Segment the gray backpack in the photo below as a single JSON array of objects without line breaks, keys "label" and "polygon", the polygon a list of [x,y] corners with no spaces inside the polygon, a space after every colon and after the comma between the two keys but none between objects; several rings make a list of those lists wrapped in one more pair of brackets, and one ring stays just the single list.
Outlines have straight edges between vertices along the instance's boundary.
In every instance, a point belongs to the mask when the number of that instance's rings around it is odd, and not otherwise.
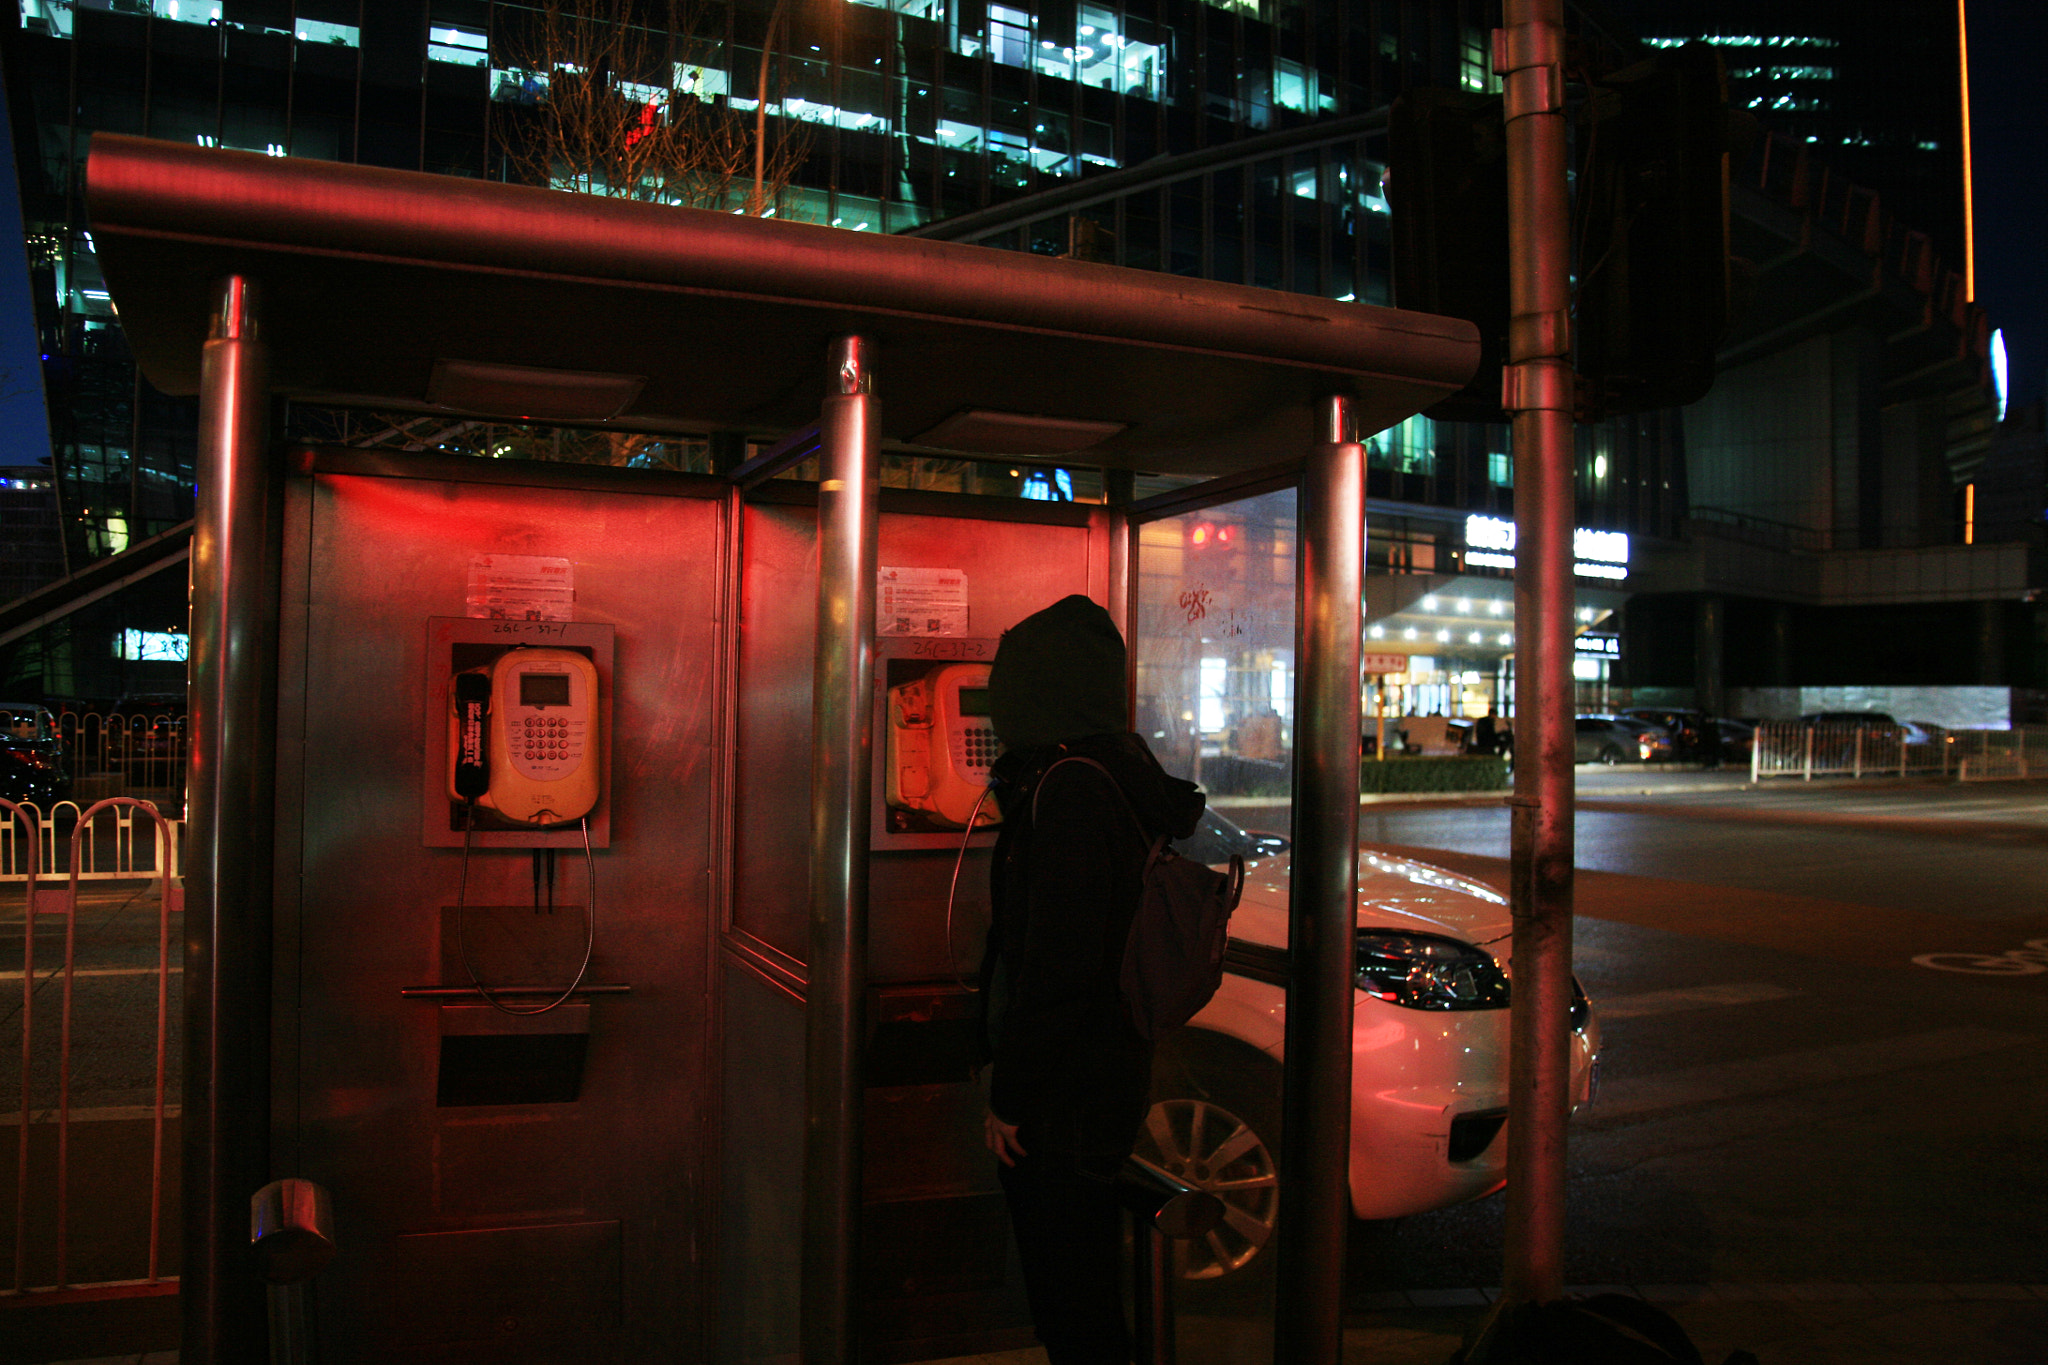
[{"label": "gray backpack", "polygon": [[[1175,852],[1164,835],[1149,840],[1141,878],[1141,894],[1127,935],[1119,983],[1137,1033],[1151,1041],[1185,1024],[1209,1002],[1221,984],[1229,918],[1241,898],[1244,875],[1243,857],[1232,854],[1227,871],[1218,871]],[[1033,795],[1033,825],[1037,825],[1037,795],[1054,769],[1066,762],[1082,763],[1099,771],[1117,792],[1141,840],[1147,839],[1142,822],[1110,772],[1092,759],[1069,756],[1048,767]]]}]

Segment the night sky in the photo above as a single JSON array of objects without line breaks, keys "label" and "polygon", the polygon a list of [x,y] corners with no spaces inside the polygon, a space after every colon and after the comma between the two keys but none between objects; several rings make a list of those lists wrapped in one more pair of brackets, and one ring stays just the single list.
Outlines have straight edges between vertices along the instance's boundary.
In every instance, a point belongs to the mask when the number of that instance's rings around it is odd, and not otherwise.
[{"label": "night sky", "polygon": [[[29,299],[25,245],[18,245],[12,254],[0,254],[0,466],[30,466],[49,460],[50,444],[41,398],[40,367]],[[23,236],[10,128],[5,117],[4,75],[0,75],[0,218],[0,242],[22,243]]]},{"label": "night sky", "polygon": [[[2048,49],[2048,0],[1970,0],[1977,237],[1977,299],[1996,327],[2004,328],[2011,357],[2011,387],[2015,402],[2041,399],[2048,376],[2048,228],[2048,106],[2039,64]],[[31,465],[49,458],[48,436],[41,408],[38,359],[28,305],[25,257],[18,254],[0,260],[0,465]],[[16,183],[4,120],[0,120],[0,148],[10,155],[0,170],[0,234],[21,234]]]},{"label": "night sky", "polygon": [[2005,329],[2012,358],[2012,388],[2015,401],[2040,400],[2048,373],[2048,230],[2048,197],[2043,187],[2048,171],[2048,106],[2040,64],[2048,49],[2048,4],[2040,0],[1969,0],[1977,228],[1977,298],[1995,326]]}]

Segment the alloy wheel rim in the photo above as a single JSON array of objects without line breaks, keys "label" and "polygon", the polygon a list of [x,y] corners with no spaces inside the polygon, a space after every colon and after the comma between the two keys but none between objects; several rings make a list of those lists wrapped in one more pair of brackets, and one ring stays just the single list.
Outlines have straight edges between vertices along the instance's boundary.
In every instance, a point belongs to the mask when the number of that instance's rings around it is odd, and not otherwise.
[{"label": "alloy wheel rim", "polygon": [[1262,1136],[1250,1124],[1223,1106],[1201,1099],[1167,1099],[1154,1104],[1147,1115],[1140,1153],[1189,1185],[1220,1198],[1225,1214],[1215,1227],[1200,1237],[1174,1243],[1176,1273],[1181,1279],[1216,1280],[1244,1268],[1269,1242],[1277,1215],[1278,1175],[1273,1153]]}]

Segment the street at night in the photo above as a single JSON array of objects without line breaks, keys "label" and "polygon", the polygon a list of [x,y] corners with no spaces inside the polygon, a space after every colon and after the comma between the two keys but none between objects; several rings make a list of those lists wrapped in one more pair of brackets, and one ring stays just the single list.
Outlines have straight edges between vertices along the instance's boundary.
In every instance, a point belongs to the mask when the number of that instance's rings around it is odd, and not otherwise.
[{"label": "street at night", "polygon": [[[2048,1199],[2048,1096],[2039,1079],[2048,1026],[2048,955],[2027,943],[2048,937],[2048,804],[2038,783],[1753,788],[1735,776],[1578,768],[1575,970],[1602,1013],[1605,1041],[1599,1098],[1571,1126],[1567,1275],[1576,1287],[1627,1286],[1671,1307],[1713,1363],[1740,1346],[1767,1362],[1934,1360],[2039,1361],[2048,1346],[2048,1257],[2037,1224]],[[1349,1247],[1350,1322],[1358,1360],[1443,1362],[1500,1281],[1503,1197],[1386,1224],[1355,1224]],[[1499,799],[1365,806],[1360,837],[1506,887],[1509,826]]]}]

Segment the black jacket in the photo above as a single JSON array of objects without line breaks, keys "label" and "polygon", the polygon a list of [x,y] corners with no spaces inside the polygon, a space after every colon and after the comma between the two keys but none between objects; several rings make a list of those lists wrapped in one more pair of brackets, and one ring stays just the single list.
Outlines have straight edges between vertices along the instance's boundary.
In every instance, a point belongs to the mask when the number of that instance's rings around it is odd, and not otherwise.
[{"label": "black jacket", "polygon": [[[1119,1161],[1129,1152],[1145,1113],[1152,1047],[1134,1029],[1119,984],[1123,952],[1150,840],[1161,833],[1183,838],[1194,829],[1205,803],[1197,787],[1163,772],[1139,735],[1124,733],[1095,735],[1006,754],[992,770],[1004,816],[992,864],[992,925],[982,971],[985,1039],[993,1064],[989,1106],[1001,1120],[1019,1125],[1024,1148]],[[1112,773],[1123,797],[1094,768],[1074,762],[1047,771],[1066,756],[1090,757]],[[1141,836],[1124,798],[1145,828]]]}]

